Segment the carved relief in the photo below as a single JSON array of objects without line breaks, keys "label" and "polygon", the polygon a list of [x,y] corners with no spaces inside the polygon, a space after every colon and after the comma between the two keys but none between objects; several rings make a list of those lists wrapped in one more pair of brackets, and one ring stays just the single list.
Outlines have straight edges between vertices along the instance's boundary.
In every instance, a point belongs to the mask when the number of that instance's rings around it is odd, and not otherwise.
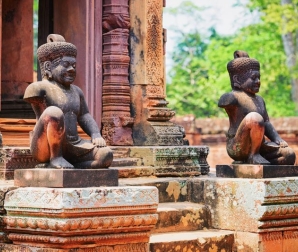
[{"label": "carved relief", "polygon": [[103,0],[103,28],[104,32],[103,37],[103,97],[102,134],[108,145],[132,145],[132,128],[133,119],[130,114],[130,89],[128,77],[129,77],[129,65],[130,59],[128,49],[128,42],[130,21],[129,16],[129,9],[128,0]]},{"label": "carved relief", "polygon": [[147,42],[147,61],[146,68],[148,76],[148,80],[149,84],[154,84],[160,86],[164,86],[163,50],[163,40],[162,36],[163,32],[162,23],[162,6],[160,0],[147,0],[148,7],[147,12],[147,38],[146,36]]},{"label": "carved relief", "polygon": [[13,179],[14,177],[14,170],[17,169],[21,169],[30,167],[34,167],[36,166],[38,162],[33,158],[29,148],[5,148],[5,147],[0,149],[0,179],[7,180]]},{"label": "carved relief", "polygon": [[107,245],[111,245],[119,243],[131,243],[131,241],[139,241],[141,244],[149,240],[149,233],[145,232],[140,232],[136,233],[128,233],[116,234],[94,235],[87,235],[68,237],[48,235],[42,235],[15,233],[9,233],[9,239],[18,244],[26,245],[26,244],[40,247],[57,248],[70,248],[83,247],[82,250],[83,252],[84,247],[87,248],[91,245],[96,245],[96,244],[105,246]]},{"label": "carved relief", "polygon": [[84,252],[84,248],[107,246],[108,244],[112,250],[115,245],[124,244],[129,248],[128,244],[134,244],[136,248],[142,248],[142,244],[149,242],[149,232],[156,224],[158,217],[156,213],[158,201],[158,188],[146,186],[148,187],[112,187],[69,189],[62,188],[58,189],[48,188],[19,188],[8,193],[5,202],[5,208],[8,214],[4,218],[6,225],[6,229],[9,233],[8,237],[13,243],[38,247],[53,248],[76,248],[80,247]]},{"label": "carved relief", "polygon": [[[128,244],[106,245],[97,245],[96,247],[82,248],[75,248],[71,249],[71,252],[148,252],[148,244],[146,243],[130,243],[132,244]],[[36,252],[36,247],[26,246],[20,245],[4,244],[0,244],[0,251],[11,252]],[[61,249],[49,248],[42,248],[42,252],[61,252]]]},{"label": "carved relief", "polygon": [[89,233],[104,233],[110,230],[116,233],[130,230],[132,231],[136,229],[141,230],[147,230],[153,228],[157,221],[158,217],[156,214],[151,214],[147,215],[118,216],[91,217],[93,218],[84,217],[82,218],[70,218],[56,219],[37,217],[8,216],[4,217],[4,221],[6,224],[7,230],[24,230],[32,232],[39,231],[39,233],[48,232],[55,232],[56,235],[62,235],[70,232],[74,234],[80,234],[83,232],[85,235]]},{"label": "carved relief", "polygon": [[[56,209],[63,208],[65,213],[70,209],[77,209],[78,212],[98,212],[105,211],[106,208],[113,208],[114,211],[119,211],[130,210],[133,206],[133,204],[138,204],[140,207],[143,203],[149,206],[157,203],[158,199],[157,189],[153,188],[146,188],[120,187],[116,188],[110,187],[107,188],[104,187],[100,188],[84,188],[76,189],[66,188],[62,189],[36,188],[19,188],[16,190],[9,192],[6,197],[6,202],[5,209],[11,211],[27,211],[26,206],[30,206],[32,208],[42,208],[45,206],[58,206],[58,208],[49,209],[52,213],[56,212]],[[130,201],[126,201],[129,197]],[[69,210],[69,214],[73,211]],[[31,211],[29,207],[28,211]]]}]

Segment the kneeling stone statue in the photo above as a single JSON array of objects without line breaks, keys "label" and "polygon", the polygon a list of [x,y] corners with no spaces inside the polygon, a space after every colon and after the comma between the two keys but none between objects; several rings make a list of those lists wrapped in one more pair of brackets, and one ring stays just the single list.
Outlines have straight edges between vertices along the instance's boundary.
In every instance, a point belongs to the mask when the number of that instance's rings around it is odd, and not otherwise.
[{"label": "kneeling stone statue", "polygon": [[[47,39],[47,43],[39,47],[37,53],[43,79],[29,85],[26,90],[24,96],[24,100],[30,103],[36,115],[36,124],[33,131],[30,134],[30,146],[32,155],[37,161],[41,162],[43,167],[54,168],[78,168],[83,169],[102,168],[106,168],[111,165],[113,158],[113,154],[110,148],[106,147],[105,141],[102,137],[98,126],[93,118],[90,114],[82,91],[78,86],[72,84],[76,76],[76,61],[77,49],[73,44],[65,42],[65,40],[62,36],[55,34],[50,34]],[[78,134],[77,127],[78,123],[87,135],[91,136],[91,140],[81,139]]]},{"label": "kneeling stone statue", "polygon": [[228,155],[238,163],[249,164],[294,165],[296,157],[294,151],[288,145],[279,135],[269,120],[264,101],[262,97],[256,94],[260,88],[260,65],[258,61],[249,57],[247,53],[242,51],[234,51],[234,59],[227,64],[227,68],[230,76],[232,91],[222,95],[218,103],[219,107],[224,108],[229,117],[230,125],[227,135],[227,149]]}]

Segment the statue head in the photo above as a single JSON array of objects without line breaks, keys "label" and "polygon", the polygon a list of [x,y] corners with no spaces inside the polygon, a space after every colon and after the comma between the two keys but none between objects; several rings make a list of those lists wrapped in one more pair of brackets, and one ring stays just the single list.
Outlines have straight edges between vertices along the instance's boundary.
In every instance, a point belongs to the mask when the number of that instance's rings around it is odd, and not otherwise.
[{"label": "statue head", "polygon": [[230,61],[227,65],[227,69],[229,73],[231,84],[233,90],[237,90],[241,89],[241,84],[242,84],[251,76],[252,72],[256,72],[255,71],[259,73],[260,69],[260,65],[258,61],[249,57],[249,56],[246,52],[237,50],[239,51],[234,51],[234,59]]},{"label": "statue head", "polygon": [[69,84],[73,82],[75,78],[76,72],[76,60],[77,50],[74,44],[65,42],[65,38],[60,35],[56,34],[50,34],[47,38],[47,43],[39,47],[37,51],[37,55],[39,62],[41,70],[42,77],[50,80],[54,80],[61,84]]}]

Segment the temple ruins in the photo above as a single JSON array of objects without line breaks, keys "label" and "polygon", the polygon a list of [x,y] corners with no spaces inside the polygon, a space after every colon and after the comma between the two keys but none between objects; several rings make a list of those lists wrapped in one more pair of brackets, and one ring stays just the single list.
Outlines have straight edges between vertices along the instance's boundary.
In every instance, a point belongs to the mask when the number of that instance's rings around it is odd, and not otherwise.
[{"label": "temple ruins", "polygon": [[[39,0],[38,23],[38,46],[45,44],[48,34],[61,34],[66,40],[77,47],[77,73],[75,84],[82,89],[90,112],[100,128],[103,137],[113,152],[114,158],[110,167],[105,170],[113,172],[113,181],[109,184],[110,173],[97,170],[88,171],[61,169],[43,176],[43,171],[34,167],[39,163],[33,157],[29,148],[29,132],[33,130],[36,120],[31,106],[23,100],[25,89],[35,80],[33,74],[33,0],[0,0],[2,34],[0,36],[1,99],[0,124],[1,139],[0,164],[0,251],[11,252],[91,252],[109,251],[114,252],[228,251],[259,251],[263,252],[289,251],[298,245],[298,202],[298,181],[297,176],[268,178],[260,177],[239,178],[229,177],[216,177],[214,166],[210,167],[207,160],[215,144],[209,148],[208,144],[192,144],[196,139],[189,139],[189,130],[173,119],[175,114],[166,98],[165,75],[166,31],[162,25],[163,10],[167,0]],[[216,164],[229,164],[218,155]],[[79,133],[82,138],[89,138],[79,126]],[[41,78],[39,71],[36,78]]]}]

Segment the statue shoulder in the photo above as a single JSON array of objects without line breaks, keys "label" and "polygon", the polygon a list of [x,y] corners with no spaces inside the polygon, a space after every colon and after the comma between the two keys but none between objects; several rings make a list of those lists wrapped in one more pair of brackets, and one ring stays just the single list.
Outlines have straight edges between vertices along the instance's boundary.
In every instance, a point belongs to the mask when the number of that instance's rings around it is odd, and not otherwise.
[{"label": "statue shoulder", "polygon": [[258,101],[264,103],[265,105],[265,102],[263,98],[259,95],[256,95]]},{"label": "statue shoulder", "polygon": [[81,88],[73,84],[71,84],[71,86],[80,96],[84,96],[83,92]]},{"label": "statue shoulder", "polygon": [[30,99],[33,98],[35,99],[39,97],[42,98],[45,96],[47,87],[48,87],[49,83],[47,80],[42,80],[44,81],[40,81],[34,82],[29,85],[28,86],[25,91],[23,99],[30,102]]},{"label": "statue shoulder", "polygon": [[224,107],[236,105],[238,102],[238,100],[234,93],[235,92],[228,92],[230,93],[226,93],[221,96],[219,100],[218,105],[220,107]]}]

